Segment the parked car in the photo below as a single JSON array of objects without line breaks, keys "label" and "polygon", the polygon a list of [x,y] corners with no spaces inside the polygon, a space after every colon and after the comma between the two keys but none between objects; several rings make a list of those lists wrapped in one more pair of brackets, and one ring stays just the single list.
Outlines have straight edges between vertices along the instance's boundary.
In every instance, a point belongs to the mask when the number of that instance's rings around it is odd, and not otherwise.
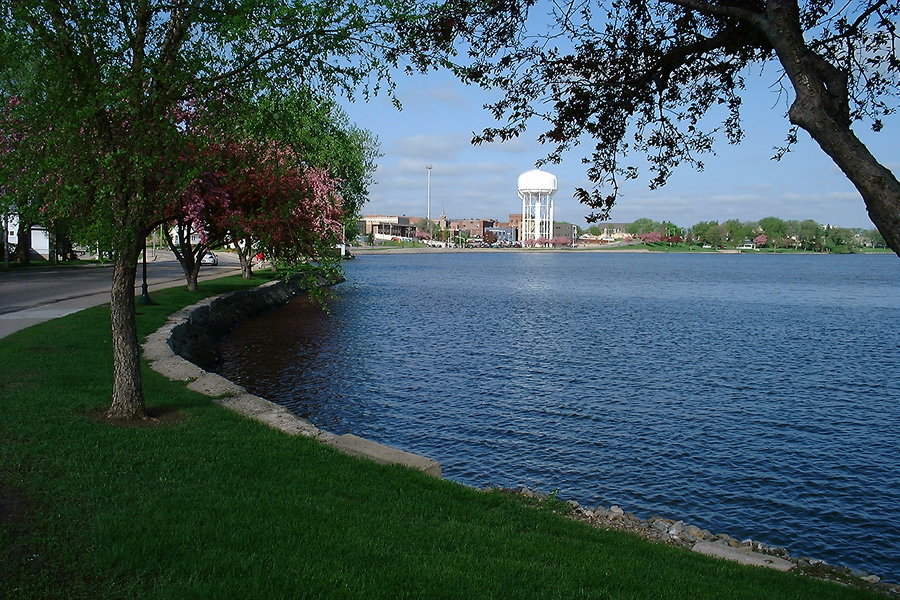
[{"label": "parked car", "polygon": [[214,266],[218,265],[218,259],[215,253],[209,250],[201,259],[201,265],[210,265]]}]

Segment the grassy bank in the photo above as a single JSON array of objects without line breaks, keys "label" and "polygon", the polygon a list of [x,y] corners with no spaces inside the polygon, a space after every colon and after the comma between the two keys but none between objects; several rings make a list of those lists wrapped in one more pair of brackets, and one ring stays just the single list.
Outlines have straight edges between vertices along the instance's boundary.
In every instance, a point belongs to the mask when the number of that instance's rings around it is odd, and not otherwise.
[{"label": "grassy bank", "polygon": [[[93,417],[107,405],[111,376],[108,312],[100,307],[25,330],[2,340],[0,355],[0,598],[142,598],[165,599],[212,598],[603,598],[608,599],[875,598],[868,592],[772,571],[741,566],[650,543],[624,533],[597,530],[498,493],[484,493],[397,467],[385,467],[342,455],[308,439],[292,438],[227,412],[206,398],[145,370],[148,403],[161,423],[147,426],[114,426]],[[175,290],[153,294],[159,305],[140,308],[139,327],[144,335],[160,326],[171,311],[198,300],[202,295]],[[206,295],[245,284],[239,278],[203,283]]]}]

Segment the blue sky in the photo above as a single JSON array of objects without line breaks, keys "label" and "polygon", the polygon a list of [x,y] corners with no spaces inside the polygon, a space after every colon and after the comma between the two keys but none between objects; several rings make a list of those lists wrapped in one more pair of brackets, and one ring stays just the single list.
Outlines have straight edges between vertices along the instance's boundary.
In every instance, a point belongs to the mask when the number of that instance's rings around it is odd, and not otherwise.
[{"label": "blue sky", "polygon": [[[382,155],[364,214],[425,216],[427,208],[427,164],[432,164],[431,209],[432,219],[444,212],[451,218],[492,218],[505,221],[508,214],[522,212],[515,185],[519,174],[528,170],[549,151],[534,141],[543,129],[535,127],[516,140],[485,146],[471,146],[472,134],[496,123],[482,106],[493,98],[490,92],[461,84],[446,72],[412,76],[398,75],[397,94],[404,108],[398,112],[384,96],[344,106],[351,120],[379,137]],[[773,76],[748,76],[743,113],[746,140],[734,147],[720,138],[715,154],[704,157],[704,172],[681,167],[664,187],[650,191],[647,174],[622,186],[623,195],[611,212],[611,221],[626,222],[645,216],[659,221],[670,220],[684,228],[705,220],[756,220],[770,215],[788,219],[814,219],[820,223],[851,227],[873,228],[858,193],[817,145],[801,130],[799,144],[780,162],[771,160],[775,146],[781,145],[789,128],[784,100],[766,86]],[[575,187],[589,187],[578,149],[560,164],[543,167],[558,177],[559,189],[554,199],[556,219],[584,225],[589,210],[572,198]],[[897,122],[888,120],[882,133],[871,133],[864,124],[856,124],[856,133],[867,143],[877,158],[896,173],[900,164]]]}]

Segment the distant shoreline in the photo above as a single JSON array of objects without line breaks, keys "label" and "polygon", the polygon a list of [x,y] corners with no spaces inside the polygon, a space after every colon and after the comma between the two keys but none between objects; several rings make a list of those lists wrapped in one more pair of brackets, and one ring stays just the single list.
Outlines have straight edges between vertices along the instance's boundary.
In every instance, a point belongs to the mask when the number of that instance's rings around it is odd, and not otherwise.
[{"label": "distant shoreline", "polygon": [[[687,249],[655,250],[644,248],[615,247],[607,248],[578,247],[574,248],[450,248],[418,247],[394,247],[365,246],[361,247],[350,247],[351,255],[406,254],[470,253],[502,253],[521,252],[544,253],[636,253],[645,254],[649,253],[658,254],[698,254],[719,255],[723,254],[774,255],[820,255],[825,257],[833,253],[805,251],[785,252],[773,252],[764,250],[743,252],[735,249],[727,249],[718,251],[708,250],[691,250]],[[855,252],[854,255],[872,255],[893,254],[889,251],[871,251],[867,252]]]},{"label": "distant shoreline", "polygon": [[402,254],[462,253],[489,252],[503,253],[522,252],[560,253],[565,252],[608,252],[649,253],[654,252],[648,249],[613,248],[607,249],[581,248],[551,248],[541,249],[519,248],[445,248],[423,247],[350,247],[351,254],[357,255]]}]

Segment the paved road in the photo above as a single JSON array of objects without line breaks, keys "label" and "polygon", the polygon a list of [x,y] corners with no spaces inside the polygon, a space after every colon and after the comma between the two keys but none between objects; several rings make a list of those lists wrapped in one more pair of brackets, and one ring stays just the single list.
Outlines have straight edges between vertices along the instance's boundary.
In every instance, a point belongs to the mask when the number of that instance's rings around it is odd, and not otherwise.
[{"label": "paved road", "polygon": [[[112,266],[81,266],[21,271],[0,272],[0,338],[37,323],[76,312],[85,308],[109,302],[112,273]],[[158,251],[155,261],[148,254],[148,283],[151,294],[155,290],[185,284],[182,269],[171,252]],[[234,273],[239,268],[237,256],[229,253],[219,253],[219,266],[203,266],[200,273],[201,279],[215,278]],[[140,293],[141,272],[139,267],[136,294]]]}]

